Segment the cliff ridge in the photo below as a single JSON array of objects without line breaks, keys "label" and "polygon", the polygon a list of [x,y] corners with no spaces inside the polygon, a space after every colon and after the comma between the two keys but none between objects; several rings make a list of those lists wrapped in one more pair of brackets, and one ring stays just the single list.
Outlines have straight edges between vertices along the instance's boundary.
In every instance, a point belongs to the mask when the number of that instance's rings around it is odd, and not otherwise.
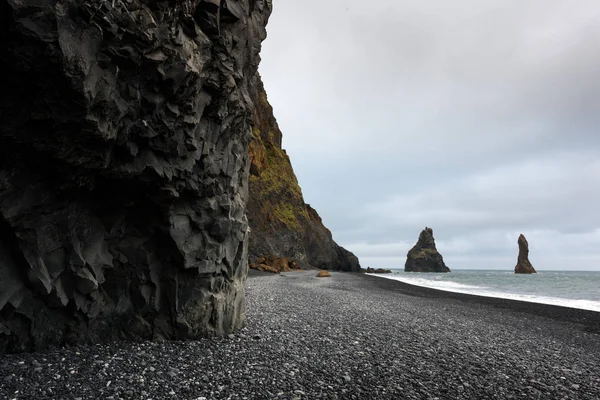
[{"label": "cliff ridge", "polygon": [[251,163],[250,170],[248,213],[251,230],[249,247],[250,263],[268,256],[287,257],[297,262],[300,267],[359,272],[361,267],[355,255],[335,243],[329,230],[323,223],[317,211],[305,202],[289,157],[282,147],[282,133],[274,116],[260,77],[251,94],[255,107],[253,112],[254,126],[249,150]]}]

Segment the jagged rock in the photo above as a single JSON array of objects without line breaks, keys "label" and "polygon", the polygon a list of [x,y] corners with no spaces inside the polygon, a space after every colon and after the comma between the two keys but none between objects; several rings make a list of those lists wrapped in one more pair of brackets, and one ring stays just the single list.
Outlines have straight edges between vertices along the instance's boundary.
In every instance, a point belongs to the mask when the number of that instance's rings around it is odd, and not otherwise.
[{"label": "jagged rock", "polygon": [[260,258],[254,263],[250,264],[249,268],[265,272],[279,273],[282,272],[288,272],[294,269],[298,269],[298,264],[293,260],[289,258],[285,257],[269,256]]},{"label": "jagged rock", "polygon": [[250,269],[253,269],[258,271],[279,274],[281,271],[278,270],[274,267],[270,265],[262,263],[256,263],[248,265]]},{"label": "jagged rock", "polygon": [[432,229],[427,227],[420,233],[418,241],[414,247],[408,252],[405,267],[405,272],[450,272],[450,270],[444,263],[442,255],[437,251]]},{"label": "jagged rock", "polygon": [[314,267],[322,269],[360,272],[360,265],[357,257],[334,242],[331,233],[324,225],[319,215],[310,205],[306,204],[289,158],[282,146],[282,135],[262,84],[259,79],[251,96],[255,104],[253,117],[255,122],[250,147],[250,194],[248,204],[248,215],[251,229],[249,251],[252,262],[265,254],[291,257],[304,268]]},{"label": "jagged rock", "polygon": [[249,168],[248,147],[250,140],[253,104],[248,93],[256,91],[258,56],[271,6],[271,0],[238,0],[124,1],[80,0],[76,1],[0,0],[0,87],[0,259],[0,352],[41,349],[51,344],[91,342],[121,338],[188,338],[227,333],[245,324],[244,281],[247,269],[248,222],[245,214]]},{"label": "jagged rock", "polygon": [[392,271],[388,269],[384,269],[380,268],[375,269],[368,266],[365,272],[368,273],[379,274],[383,274],[392,273]]},{"label": "jagged rock", "polygon": [[528,258],[529,252],[529,248],[528,243],[524,235],[522,233],[518,239],[518,243],[519,251],[517,264],[515,267],[515,274],[532,274],[536,273],[536,271],[530,262]]},{"label": "jagged rock", "polygon": [[324,277],[331,277],[331,275],[329,271],[325,270],[321,270],[316,276],[317,277],[323,278]]}]

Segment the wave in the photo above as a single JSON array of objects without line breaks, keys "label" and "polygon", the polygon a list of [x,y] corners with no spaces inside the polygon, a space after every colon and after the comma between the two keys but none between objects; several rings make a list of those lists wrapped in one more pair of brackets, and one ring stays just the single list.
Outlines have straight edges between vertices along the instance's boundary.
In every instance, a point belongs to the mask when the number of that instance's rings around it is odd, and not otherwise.
[{"label": "wave", "polygon": [[467,285],[450,281],[438,281],[422,278],[407,277],[396,275],[387,275],[367,274],[373,276],[400,281],[412,285],[440,290],[444,291],[488,297],[498,298],[560,306],[600,312],[600,301],[561,298],[555,297],[534,295],[530,294],[519,294],[497,291],[484,286]]},{"label": "wave", "polygon": [[419,286],[434,288],[442,290],[450,291],[459,290],[472,290],[487,289],[487,287],[481,286],[469,285],[451,281],[436,281],[424,278],[420,278],[391,276],[383,276],[381,277],[386,277],[391,279],[403,281],[403,282]]}]

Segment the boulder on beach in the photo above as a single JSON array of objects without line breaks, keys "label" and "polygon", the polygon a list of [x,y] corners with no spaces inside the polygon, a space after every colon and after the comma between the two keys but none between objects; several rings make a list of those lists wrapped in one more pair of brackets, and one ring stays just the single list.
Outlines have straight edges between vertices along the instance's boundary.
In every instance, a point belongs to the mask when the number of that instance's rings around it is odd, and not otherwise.
[{"label": "boulder on beach", "polygon": [[407,253],[407,260],[405,264],[405,272],[437,272],[439,273],[450,272],[450,269],[444,263],[442,255],[437,251],[432,229],[427,227],[419,235],[418,243]]},{"label": "boulder on beach", "polygon": [[278,273],[283,272],[288,272],[299,268],[297,262],[287,257],[268,256],[270,257],[265,257],[259,258],[256,262],[249,265],[249,268],[252,269],[264,272]]},{"label": "boulder on beach", "polygon": [[381,274],[392,273],[392,271],[388,269],[377,268],[377,269],[369,267],[367,267],[366,273]]},{"label": "boulder on beach", "polygon": [[524,235],[522,233],[518,239],[519,252],[517,265],[515,267],[515,274],[532,274],[536,273],[536,271],[529,260],[528,256],[529,254],[529,248],[528,243]]},{"label": "boulder on beach", "polygon": [[315,276],[318,277],[322,278],[325,277],[331,277],[331,275],[328,271],[324,270],[322,270]]}]

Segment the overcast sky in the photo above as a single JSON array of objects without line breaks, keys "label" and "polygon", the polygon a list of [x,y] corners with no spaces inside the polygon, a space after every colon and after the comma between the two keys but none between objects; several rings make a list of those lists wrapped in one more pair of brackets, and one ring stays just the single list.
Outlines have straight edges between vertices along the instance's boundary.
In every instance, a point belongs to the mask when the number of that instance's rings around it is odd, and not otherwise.
[{"label": "overcast sky", "polygon": [[337,242],[357,254],[363,266],[403,268],[406,256],[424,226],[432,226],[438,247],[450,269],[479,268],[512,269],[516,263],[518,234],[523,233],[530,243],[530,258],[536,269],[600,269],[600,2],[596,0],[427,0],[378,0],[276,0],[263,47],[260,70],[289,154],[307,202],[317,209]]}]

